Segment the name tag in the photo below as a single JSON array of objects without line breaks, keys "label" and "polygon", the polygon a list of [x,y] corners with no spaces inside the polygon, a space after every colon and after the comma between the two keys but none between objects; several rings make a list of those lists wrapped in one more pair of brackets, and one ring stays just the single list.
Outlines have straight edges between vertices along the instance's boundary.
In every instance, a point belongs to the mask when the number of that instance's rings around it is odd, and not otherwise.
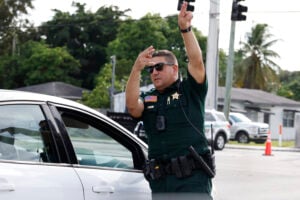
[{"label": "name tag", "polygon": [[154,105],[149,105],[151,106],[147,106],[147,109],[153,109],[154,107]]}]

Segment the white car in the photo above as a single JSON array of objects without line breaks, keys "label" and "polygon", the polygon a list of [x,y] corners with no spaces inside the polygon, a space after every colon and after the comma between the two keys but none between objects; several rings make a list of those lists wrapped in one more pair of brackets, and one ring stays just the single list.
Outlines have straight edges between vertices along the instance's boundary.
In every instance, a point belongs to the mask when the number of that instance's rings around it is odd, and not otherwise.
[{"label": "white car", "polygon": [[225,145],[229,140],[230,136],[230,125],[225,116],[223,112],[217,111],[213,109],[208,109],[206,110],[205,111],[205,135],[211,145],[212,139],[213,138],[213,144],[214,149],[218,150],[222,150],[224,149]]},{"label": "white car", "polygon": [[145,179],[142,170],[142,166],[147,156],[147,145],[136,136],[123,127],[99,112],[83,105],[70,100],[44,95],[26,92],[6,90],[0,90],[0,200],[21,200],[64,200],[68,199],[79,200],[113,199],[117,200],[128,199],[151,199],[151,191],[148,183]]},{"label": "white car", "polygon": [[266,141],[268,134],[269,129],[269,125],[265,123],[255,122],[254,122],[244,115],[245,114],[233,112],[229,113],[229,118],[231,125],[231,140],[235,140],[239,142],[240,143],[250,143],[248,142],[253,141],[256,143],[263,143]]}]

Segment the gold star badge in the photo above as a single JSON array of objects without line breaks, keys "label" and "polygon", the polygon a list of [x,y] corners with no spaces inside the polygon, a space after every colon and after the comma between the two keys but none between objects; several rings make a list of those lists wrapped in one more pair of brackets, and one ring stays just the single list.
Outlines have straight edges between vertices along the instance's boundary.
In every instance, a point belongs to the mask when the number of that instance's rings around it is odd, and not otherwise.
[{"label": "gold star badge", "polygon": [[173,100],[177,99],[178,101],[179,99],[180,94],[178,94],[177,92],[171,95]]}]

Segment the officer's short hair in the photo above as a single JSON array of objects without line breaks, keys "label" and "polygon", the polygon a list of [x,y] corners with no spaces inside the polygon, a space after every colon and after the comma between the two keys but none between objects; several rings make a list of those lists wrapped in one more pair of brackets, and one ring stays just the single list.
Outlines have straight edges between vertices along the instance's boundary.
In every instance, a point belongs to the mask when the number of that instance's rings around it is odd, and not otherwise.
[{"label": "officer's short hair", "polygon": [[173,64],[178,65],[177,59],[175,55],[173,54],[174,53],[168,50],[157,50],[159,51],[155,51],[152,55],[152,57],[165,57],[166,61],[169,63],[175,63]]}]

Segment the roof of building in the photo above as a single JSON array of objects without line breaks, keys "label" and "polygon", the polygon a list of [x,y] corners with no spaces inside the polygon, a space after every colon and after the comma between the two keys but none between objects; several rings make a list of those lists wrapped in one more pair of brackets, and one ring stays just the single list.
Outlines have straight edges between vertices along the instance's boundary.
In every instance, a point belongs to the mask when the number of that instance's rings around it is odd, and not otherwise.
[{"label": "roof of building", "polygon": [[[238,101],[250,104],[257,105],[281,106],[293,106],[300,107],[300,102],[296,101],[280,96],[260,90],[255,89],[237,88],[232,88],[231,93],[231,100],[234,101]],[[224,100],[226,89],[225,87],[218,87],[218,97],[219,101],[224,101]]]},{"label": "roof of building", "polygon": [[78,100],[82,98],[83,91],[87,91],[89,90],[80,87],[74,86],[73,85],[62,82],[49,82],[47,83],[39,84],[35,85],[18,88],[16,90],[24,91],[28,91],[38,93],[44,94],[61,97],[64,98],[74,100]]}]

